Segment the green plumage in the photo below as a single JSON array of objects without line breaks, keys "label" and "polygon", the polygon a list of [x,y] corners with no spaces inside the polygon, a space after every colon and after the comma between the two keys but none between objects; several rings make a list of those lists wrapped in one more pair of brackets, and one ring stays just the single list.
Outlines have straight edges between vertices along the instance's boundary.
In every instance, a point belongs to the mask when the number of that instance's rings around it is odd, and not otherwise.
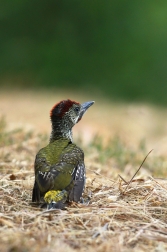
[{"label": "green plumage", "polygon": [[84,189],[85,181],[85,175],[84,154],[82,150],[74,144],[72,142],[72,127],[78,122],[79,122],[86,111],[94,103],[93,101],[80,104],[74,101],[68,100],[63,100],[55,105],[51,110],[50,115],[52,126],[52,130],[50,138],[50,143],[39,151],[36,156],[34,168],[35,168],[35,181],[32,194],[32,202],[40,202],[43,197],[45,201],[49,206],[49,208],[61,208],[63,204],[67,201],[72,201],[79,202],[81,198]]},{"label": "green plumage", "polygon": [[[62,190],[66,189],[70,194],[70,192],[74,185],[74,179],[76,175],[76,170],[80,167],[84,168],[82,174],[81,189],[84,185],[84,174],[85,170],[84,165],[84,154],[82,150],[74,144],[67,139],[59,139],[49,144],[38,152],[36,156],[35,163],[35,175],[36,179],[33,194],[33,201],[40,201],[40,199],[47,191],[52,190]],[[79,195],[78,200],[79,202],[79,197],[82,195]]]}]

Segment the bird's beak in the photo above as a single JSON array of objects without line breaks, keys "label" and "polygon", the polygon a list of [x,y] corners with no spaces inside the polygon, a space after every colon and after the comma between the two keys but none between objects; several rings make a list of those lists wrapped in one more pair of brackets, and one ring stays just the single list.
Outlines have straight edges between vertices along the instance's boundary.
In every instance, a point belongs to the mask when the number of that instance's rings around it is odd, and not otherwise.
[{"label": "bird's beak", "polygon": [[78,121],[81,120],[82,117],[89,107],[93,105],[95,102],[93,101],[89,101],[87,102],[86,102],[82,104],[81,103],[81,108],[79,116]]}]

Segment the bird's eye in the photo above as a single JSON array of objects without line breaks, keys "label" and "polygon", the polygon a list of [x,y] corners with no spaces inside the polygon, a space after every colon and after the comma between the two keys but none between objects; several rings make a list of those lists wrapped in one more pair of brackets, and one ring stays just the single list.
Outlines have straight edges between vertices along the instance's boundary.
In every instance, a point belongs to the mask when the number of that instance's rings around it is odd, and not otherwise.
[{"label": "bird's eye", "polygon": [[75,107],[74,111],[75,109],[75,113],[76,111],[78,114],[79,110],[79,107]]}]

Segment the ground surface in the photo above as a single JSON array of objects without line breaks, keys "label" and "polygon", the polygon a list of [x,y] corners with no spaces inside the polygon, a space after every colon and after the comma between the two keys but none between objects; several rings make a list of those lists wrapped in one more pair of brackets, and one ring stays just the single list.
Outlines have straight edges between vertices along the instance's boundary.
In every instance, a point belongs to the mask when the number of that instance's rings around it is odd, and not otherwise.
[{"label": "ground surface", "polygon": [[[122,104],[110,103],[90,94],[83,97],[77,94],[73,95],[61,92],[43,93],[23,91],[11,92],[1,91],[0,96],[0,182],[1,186],[0,199],[1,203],[0,214],[0,242],[2,251],[94,251],[167,251],[167,245],[167,156],[167,109],[157,108],[146,105]],[[48,212],[31,205],[31,193],[34,180],[33,167],[34,158],[37,151],[47,143],[50,130],[49,111],[54,104],[63,98],[70,98],[82,102],[95,99],[96,103],[92,106],[82,120],[74,129],[74,140],[84,149],[87,172],[87,182],[84,197],[88,205],[72,204],[65,210],[56,210]],[[146,155],[152,148],[153,150],[148,157],[139,172],[128,186],[126,182],[130,181]],[[118,174],[122,175],[123,181]]]}]

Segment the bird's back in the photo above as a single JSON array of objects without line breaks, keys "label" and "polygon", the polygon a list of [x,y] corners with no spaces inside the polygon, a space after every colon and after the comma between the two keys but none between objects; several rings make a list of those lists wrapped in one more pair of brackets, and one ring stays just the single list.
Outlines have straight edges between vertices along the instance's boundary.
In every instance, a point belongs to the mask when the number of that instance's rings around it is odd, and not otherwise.
[{"label": "bird's back", "polygon": [[37,153],[35,163],[35,172],[37,172],[39,168],[41,172],[42,166],[42,165],[40,162],[40,160],[44,161],[44,159],[48,166],[51,166],[57,164],[61,162],[66,162],[67,164],[71,164],[75,165],[76,164],[83,159],[83,151],[77,146],[67,139],[59,139],[49,144],[45,147],[43,148]]},{"label": "bird's back", "polygon": [[48,144],[47,146],[43,148],[38,152],[37,157],[45,159],[48,164],[49,165],[53,165],[59,162],[60,162],[62,155],[65,149],[73,148],[74,144],[70,143],[68,139],[60,139]]},{"label": "bird's back", "polygon": [[36,156],[35,164],[36,184],[34,187],[34,201],[39,201],[40,195],[42,195],[49,190],[60,190],[67,189],[70,191],[73,181],[75,178],[78,168],[82,167],[83,170],[81,170],[82,174],[83,186],[84,184],[84,174],[85,170],[84,163],[84,154],[82,150],[70,141],[66,139],[59,139],[49,144],[45,147],[40,150]]}]

